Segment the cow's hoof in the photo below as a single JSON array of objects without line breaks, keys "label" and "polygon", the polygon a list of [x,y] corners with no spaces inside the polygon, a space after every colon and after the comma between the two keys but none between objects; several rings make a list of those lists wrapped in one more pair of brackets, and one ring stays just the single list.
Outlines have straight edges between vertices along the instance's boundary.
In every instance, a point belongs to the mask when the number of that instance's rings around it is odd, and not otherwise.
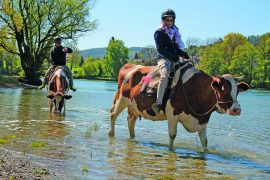
[{"label": "cow's hoof", "polygon": [[108,134],[108,136],[113,137],[114,137],[114,132],[111,130]]}]

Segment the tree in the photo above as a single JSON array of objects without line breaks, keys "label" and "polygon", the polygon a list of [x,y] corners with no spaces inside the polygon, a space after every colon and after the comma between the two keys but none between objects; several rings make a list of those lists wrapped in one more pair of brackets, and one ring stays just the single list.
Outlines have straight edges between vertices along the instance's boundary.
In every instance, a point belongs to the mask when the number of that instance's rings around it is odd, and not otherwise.
[{"label": "tree", "polygon": [[257,48],[259,50],[263,65],[263,69],[262,69],[264,73],[263,80],[263,82],[268,81],[270,80],[270,33],[265,33],[267,34],[263,34],[259,39],[258,45]]},{"label": "tree", "polygon": [[95,77],[99,75],[99,69],[98,65],[96,61],[93,57],[88,57],[85,61],[83,65],[83,68],[86,76]]},{"label": "tree", "polygon": [[60,36],[64,39],[71,39],[75,40],[85,32],[93,30],[96,26],[95,21],[89,21],[89,12],[92,7],[91,0],[11,0],[2,0],[0,3],[0,35],[2,40],[0,43],[0,47],[4,48],[7,52],[18,55],[21,61],[21,65],[25,73],[28,84],[40,84],[41,82],[39,79],[41,72],[40,70],[44,60],[49,58],[49,52],[52,46],[54,36]]},{"label": "tree", "polygon": [[157,51],[155,47],[151,45],[149,45],[147,46],[140,51],[139,56],[141,56],[141,59],[143,59],[144,64],[149,66],[150,65],[156,65],[157,63]]},{"label": "tree", "polygon": [[246,37],[238,33],[228,33],[224,38],[224,46],[225,44],[224,53],[225,57],[224,55],[225,63],[228,65],[226,66],[230,66],[231,60],[234,53],[234,52],[238,46],[243,45],[247,42],[247,41]]},{"label": "tree", "polygon": [[109,42],[107,49],[107,54],[105,55],[105,59],[106,69],[107,71],[112,77],[117,78],[118,74],[119,71],[122,66],[127,63],[128,59],[129,48],[128,50],[127,46],[126,48],[123,41],[112,38]]},{"label": "tree", "polygon": [[106,75],[104,69],[105,69],[105,65],[104,60],[98,59],[93,58],[95,57],[87,57],[83,65],[83,69],[85,74],[85,76],[90,77],[107,77],[107,73]]},{"label": "tree", "polygon": [[211,46],[207,46],[201,49],[200,51],[201,59],[198,65],[198,68],[201,69],[207,73],[211,74],[212,75],[219,75],[223,74],[228,73],[228,68],[224,63],[224,45],[222,42]]},{"label": "tree", "polygon": [[246,79],[247,82],[250,83],[252,82],[254,75],[254,70],[257,65],[258,67],[259,53],[256,49],[251,43],[247,42],[244,45],[240,46],[237,47],[234,53],[231,64],[230,69],[235,75],[245,75]]}]

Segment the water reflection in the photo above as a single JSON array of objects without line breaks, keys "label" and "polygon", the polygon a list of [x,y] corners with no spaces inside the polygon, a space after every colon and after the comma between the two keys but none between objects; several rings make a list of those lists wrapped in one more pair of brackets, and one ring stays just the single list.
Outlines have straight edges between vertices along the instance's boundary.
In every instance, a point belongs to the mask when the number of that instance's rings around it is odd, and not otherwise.
[{"label": "water reflection", "polygon": [[69,133],[66,127],[67,126],[65,122],[65,117],[60,115],[58,115],[48,112],[48,119],[46,123],[46,131],[43,133],[45,137],[53,137],[62,138],[68,135]]},{"label": "water reflection", "polygon": [[[151,147],[147,148],[142,143],[135,141],[131,140],[127,140],[124,146],[118,148],[113,139],[109,142],[114,146],[114,149],[108,152],[108,156],[110,159],[110,163],[112,163],[118,174],[124,177],[129,178],[133,177],[146,178],[168,179],[187,178],[197,178],[199,177],[205,179],[209,178],[209,174],[213,177],[223,175],[219,172],[213,171],[207,169],[207,162],[204,153],[201,153],[199,157],[191,157],[187,154],[181,154],[178,152],[173,152],[165,150],[155,149]],[[162,149],[165,147],[160,147]]]},{"label": "water reflection", "polygon": [[[40,93],[39,91],[27,89],[8,89],[4,90],[1,90],[5,92],[5,95],[1,97],[2,100],[0,104],[1,108],[0,109],[1,118],[0,123],[4,124],[5,128],[1,127],[0,126],[1,132],[0,138],[2,135],[15,137],[9,143],[5,144],[5,147],[24,152],[29,153],[41,155],[47,157],[52,157],[61,159],[66,157],[65,156],[62,149],[66,149],[65,144],[63,138],[69,134],[69,130],[65,121],[65,117],[53,114],[49,112],[47,107],[45,108],[47,105],[47,99],[44,94]],[[44,146],[38,147],[33,146],[33,143],[37,144],[41,144]]]}]

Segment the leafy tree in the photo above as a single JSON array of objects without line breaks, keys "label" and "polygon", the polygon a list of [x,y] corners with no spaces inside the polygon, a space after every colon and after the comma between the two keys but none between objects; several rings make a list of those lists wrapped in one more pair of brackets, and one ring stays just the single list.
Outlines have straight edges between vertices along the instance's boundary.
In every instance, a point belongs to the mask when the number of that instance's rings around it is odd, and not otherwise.
[{"label": "leafy tree", "polygon": [[263,67],[262,69],[264,73],[263,80],[263,82],[268,81],[270,80],[270,33],[265,33],[267,34],[263,34],[259,39],[258,45],[257,48],[259,50],[262,61]]},{"label": "leafy tree", "polygon": [[240,46],[237,47],[234,53],[231,64],[230,69],[234,74],[239,75],[245,75],[248,83],[252,82],[254,75],[254,70],[257,65],[258,67],[259,53],[256,49],[251,43],[247,42],[244,45]]},{"label": "leafy tree", "polygon": [[225,63],[228,65],[226,66],[230,66],[231,60],[234,53],[234,52],[238,46],[243,45],[247,42],[247,41],[246,37],[238,33],[230,33],[224,37],[224,46],[225,44],[224,51],[224,55]]},{"label": "leafy tree", "polygon": [[98,76],[99,72],[99,69],[95,59],[92,57],[88,57],[85,61],[83,65],[83,68],[86,76],[94,77]]},{"label": "leafy tree", "polygon": [[207,73],[211,74],[212,75],[222,75],[220,74],[228,73],[226,65],[224,65],[224,45],[223,43],[219,43],[212,46],[207,46],[203,48],[200,50],[201,58],[200,63],[199,61],[198,67]]},{"label": "leafy tree", "polygon": [[105,56],[106,71],[112,76],[112,77],[117,78],[118,74],[119,71],[122,66],[127,63],[128,59],[128,53],[129,51],[127,47],[125,47],[124,42],[120,40],[117,40],[113,38],[111,38],[111,39],[109,42],[107,50],[108,50],[106,55]]},{"label": "leafy tree", "polygon": [[88,57],[85,61],[83,65],[83,69],[85,73],[85,76],[92,77],[107,77],[108,75],[106,74],[104,68],[105,70],[105,65],[104,60],[96,59],[92,57]]},{"label": "leafy tree", "polygon": [[92,7],[91,0],[2,0],[0,3],[0,35],[2,40],[0,43],[0,47],[4,48],[7,52],[18,55],[21,61],[21,65],[25,73],[26,78],[30,84],[39,84],[40,82],[39,77],[41,73],[40,69],[41,69],[44,59],[48,59],[49,53],[53,43],[53,38],[56,36],[60,36],[66,39],[71,39],[75,40],[83,33],[94,29],[96,24],[95,21],[89,21],[89,12]]}]

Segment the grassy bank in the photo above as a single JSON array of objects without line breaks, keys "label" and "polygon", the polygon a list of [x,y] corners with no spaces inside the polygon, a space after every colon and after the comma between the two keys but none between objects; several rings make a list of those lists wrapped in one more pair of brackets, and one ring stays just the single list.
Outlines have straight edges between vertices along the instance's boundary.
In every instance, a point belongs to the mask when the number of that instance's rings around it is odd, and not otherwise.
[{"label": "grassy bank", "polygon": [[1,75],[0,78],[0,87],[9,87],[7,88],[21,87],[20,83],[18,81],[18,77],[11,76],[7,76]]}]

